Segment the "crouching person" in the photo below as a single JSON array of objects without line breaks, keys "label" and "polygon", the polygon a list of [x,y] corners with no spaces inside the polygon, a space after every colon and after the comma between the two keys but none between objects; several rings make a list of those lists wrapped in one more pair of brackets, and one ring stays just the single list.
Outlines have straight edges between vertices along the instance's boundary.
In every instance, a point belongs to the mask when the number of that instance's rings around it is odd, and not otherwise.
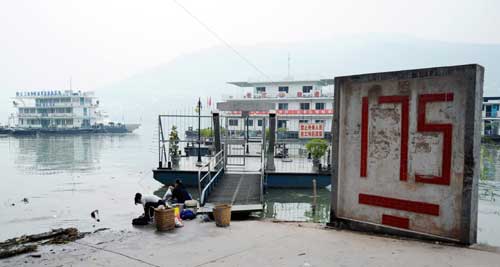
[{"label": "crouching person", "polygon": [[136,193],[134,200],[135,204],[135,205],[140,204],[142,204],[144,208],[144,214],[146,221],[150,221],[154,214],[154,208],[156,208],[161,205],[165,205],[165,201],[158,197],[154,195],[143,195],[140,193]]}]

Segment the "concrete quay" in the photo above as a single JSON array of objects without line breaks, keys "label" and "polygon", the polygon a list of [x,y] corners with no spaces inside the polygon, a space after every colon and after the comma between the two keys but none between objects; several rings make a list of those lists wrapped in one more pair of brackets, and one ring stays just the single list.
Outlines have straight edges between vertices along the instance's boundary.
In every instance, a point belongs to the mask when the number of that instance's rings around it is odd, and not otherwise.
[{"label": "concrete quay", "polygon": [[171,232],[159,233],[151,226],[126,230],[112,230],[95,233],[75,242],[57,246],[42,246],[36,254],[37,258],[26,255],[19,256],[0,261],[0,266],[406,266],[498,266],[500,262],[500,252],[495,248],[487,248],[479,246],[467,247],[460,247],[442,244],[400,239],[325,228],[323,225],[310,223],[277,223],[269,221],[233,221],[230,227],[218,229],[213,222],[204,223],[198,220],[185,221],[185,226]]}]

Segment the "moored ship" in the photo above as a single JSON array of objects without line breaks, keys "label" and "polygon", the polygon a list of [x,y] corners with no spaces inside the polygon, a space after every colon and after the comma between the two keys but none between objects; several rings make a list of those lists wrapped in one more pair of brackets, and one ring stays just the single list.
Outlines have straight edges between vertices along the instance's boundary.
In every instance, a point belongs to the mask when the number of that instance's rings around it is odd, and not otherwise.
[{"label": "moored ship", "polygon": [[55,134],[98,133],[128,133],[132,132],[140,126],[139,124],[128,124],[112,122],[108,121],[106,115],[99,110],[99,100],[95,97],[93,92],[86,92],[70,90],[60,91],[57,90],[53,91],[41,91],[17,92],[12,103],[16,109],[16,113],[13,120],[13,125],[7,129],[9,133],[15,135],[25,135],[42,133]]}]

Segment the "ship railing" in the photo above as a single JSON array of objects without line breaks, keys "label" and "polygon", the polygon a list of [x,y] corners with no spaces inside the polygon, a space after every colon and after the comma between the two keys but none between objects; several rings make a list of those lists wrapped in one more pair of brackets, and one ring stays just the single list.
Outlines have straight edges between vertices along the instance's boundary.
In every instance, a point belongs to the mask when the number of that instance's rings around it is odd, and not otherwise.
[{"label": "ship railing", "polygon": [[[198,135],[200,134],[201,157],[206,158],[211,158],[214,150],[213,143],[213,127],[211,115],[176,115],[173,114],[169,115],[158,115],[158,158],[159,168],[177,168],[179,163],[182,167],[189,161],[189,157],[197,156]],[[201,131],[197,130],[200,126]]]}]

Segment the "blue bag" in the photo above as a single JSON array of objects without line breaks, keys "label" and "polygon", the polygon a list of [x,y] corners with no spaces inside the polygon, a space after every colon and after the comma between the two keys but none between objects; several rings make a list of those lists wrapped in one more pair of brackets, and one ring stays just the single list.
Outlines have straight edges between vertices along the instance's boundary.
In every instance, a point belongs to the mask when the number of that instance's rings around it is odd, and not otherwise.
[{"label": "blue bag", "polygon": [[196,218],[196,214],[191,210],[187,209],[185,209],[181,212],[180,216],[182,220],[191,220]]}]

